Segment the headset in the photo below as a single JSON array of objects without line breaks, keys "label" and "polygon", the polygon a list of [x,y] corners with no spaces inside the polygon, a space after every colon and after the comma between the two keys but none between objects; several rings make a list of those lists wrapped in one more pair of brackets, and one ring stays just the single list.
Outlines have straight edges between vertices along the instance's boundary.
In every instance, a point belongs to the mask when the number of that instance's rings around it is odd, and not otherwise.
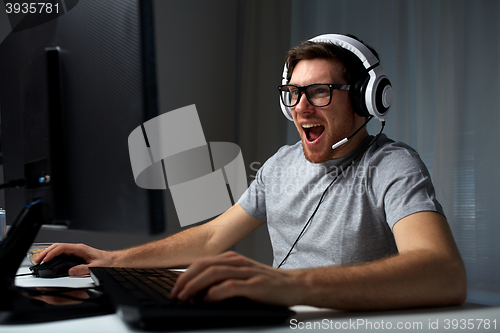
[{"label": "headset", "polygon": [[[387,112],[393,101],[393,91],[392,86],[379,61],[375,55],[362,43],[355,39],[347,36],[336,34],[323,34],[308,40],[312,42],[318,42],[331,43],[339,46],[352,52],[360,59],[368,74],[365,80],[356,82],[350,89],[354,111],[361,117],[374,117],[384,123]],[[285,106],[280,98],[280,105],[283,113],[287,119],[293,121],[292,114],[290,108]],[[283,73],[282,82],[283,85],[288,84],[288,74],[287,65],[285,64]]]}]

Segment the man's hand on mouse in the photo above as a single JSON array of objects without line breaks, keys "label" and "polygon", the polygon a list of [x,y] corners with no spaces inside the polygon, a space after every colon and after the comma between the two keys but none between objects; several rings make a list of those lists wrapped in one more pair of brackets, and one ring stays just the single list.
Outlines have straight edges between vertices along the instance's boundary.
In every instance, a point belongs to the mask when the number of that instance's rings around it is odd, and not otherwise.
[{"label": "man's hand on mouse", "polygon": [[79,265],[72,268],[68,271],[70,276],[79,276],[89,274],[88,266],[101,267],[108,267],[112,266],[112,260],[110,252],[95,249],[83,244],[68,244],[54,243],[39,254],[39,256],[35,258],[35,263],[37,264],[43,261],[48,262],[58,255],[73,255],[84,259],[87,263],[87,265]]},{"label": "man's hand on mouse", "polygon": [[283,270],[274,268],[254,261],[231,251],[216,256],[200,259],[193,262],[185,273],[181,274],[172,292],[172,296],[176,297],[181,300],[185,300],[203,291],[207,291],[204,300],[209,301],[216,301],[239,296],[266,303],[289,306],[295,304],[301,304],[299,299],[300,291],[298,284],[300,277],[300,271]]}]

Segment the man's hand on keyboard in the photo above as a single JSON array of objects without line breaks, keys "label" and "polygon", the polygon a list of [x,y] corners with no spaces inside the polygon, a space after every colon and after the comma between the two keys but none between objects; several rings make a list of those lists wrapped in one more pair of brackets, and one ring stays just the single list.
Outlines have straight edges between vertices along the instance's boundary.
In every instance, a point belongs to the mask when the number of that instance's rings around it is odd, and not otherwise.
[{"label": "man's hand on keyboard", "polygon": [[196,260],[178,279],[171,295],[181,300],[185,300],[206,290],[205,301],[216,301],[239,296],[266,303],[288,306],[301,303],[299,297],[300,291],[296,284],[300,276],[300,271],[281,270],[253,261],[234,252],[226,252],[220,255]]},{"label": "man's hand on keyboard", "polygon": [[47,262],[60,255],[73,255],[83,259],[88,263],[85,265],[80,265],[70,268],[69,275],[73,276],[77,276],[89,274],[88,266],[101,267],[108,267],[112,266],[112,253],[96,249],[83,244],[69,244],[55,243],[40,253],[38,257],[34,260],[37,264],[42,261]]}]

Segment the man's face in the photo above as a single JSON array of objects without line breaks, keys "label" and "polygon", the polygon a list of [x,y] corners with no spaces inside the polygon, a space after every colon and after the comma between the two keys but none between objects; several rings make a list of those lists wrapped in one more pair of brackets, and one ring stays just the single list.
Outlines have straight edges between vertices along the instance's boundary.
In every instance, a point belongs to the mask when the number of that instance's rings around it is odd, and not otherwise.
[{"label": "man's face", "polygon": [[[348,91],[338,90],[333,90],[331,103],[323,107],[315,107],[311,105],[304,94],[297,105],[291,108],[293,119],[302,141],[304,154],[307,160],[314,163],[319,163],[327,161],[335,157],[340,157],[345,155],[355,148],[351,142],[332,151],[332,145],[352,134],[363,122],[363,118],[356,115],[353,111]],[[290,83],[301,86],[318,83],[347,84],[341,73],[342,65],[332,60],[322,59],[306,59],[298,62],[293,71]]]}]

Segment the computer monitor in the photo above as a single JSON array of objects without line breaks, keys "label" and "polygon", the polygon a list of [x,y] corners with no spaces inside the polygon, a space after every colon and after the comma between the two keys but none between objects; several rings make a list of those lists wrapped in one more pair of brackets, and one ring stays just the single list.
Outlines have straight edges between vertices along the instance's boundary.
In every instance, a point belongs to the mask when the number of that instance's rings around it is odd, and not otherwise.
[{"label": "computer monitor", "polygon": [[38,198],[42,198],[44,223],[67,225],[70,229],[149,234],[163,232],[165,227],[163,192],[139,188],[134,181],[128,150],[128,135],[145,121],[158,115],[155,68],[152,0],[102,0],[96,1],[80,0],[72,9],[56,19],[34,27],[11,33],[0,46],[0,105],[4,182],[22,179],[29,181],[27,187],[5,189],[5,195],[8,224],[12,222],[24,205]]}]

